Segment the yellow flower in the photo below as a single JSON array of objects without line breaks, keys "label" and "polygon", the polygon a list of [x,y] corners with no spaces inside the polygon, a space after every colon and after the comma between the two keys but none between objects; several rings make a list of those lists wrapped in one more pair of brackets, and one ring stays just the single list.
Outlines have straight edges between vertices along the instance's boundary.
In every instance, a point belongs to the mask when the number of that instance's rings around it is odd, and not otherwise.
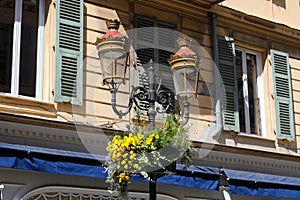
[{"label": "yellow flower", "polygon": [[[123,182],[122,181],[122,180],[126,180],[126,173],[124,172],[120,174],[119,177],[119,183]],[[127,178],[127,180],[128,180],[128,179]]]},{"label": "yellow flower", "polygon": [[155,136],[155,139],[159,139],[159,135],[157,133]]},{"label": "yellow flower", "polygon": [[146,144],[149,145],[150,145],[153,139],[153,135],[151,135],[147,138],[146,139]]},{"label": "yellow flower", "polygon": [[125,151],[126,150],[125,147],[121,146],[120,149],[121,151]]},{"label": "yellow flower", "polygon": [[125,153],[124,155],[123,153],[123,158],[126,159],[126,158],[128,154],[129,153]]},{"label": "yellow flower", "polygon": [[139,165],[138,164],[134,164],[133,167],[136,169],[138,169]]},{"label": "yellow flower", "polygon": [[132,154],[131,156],[130,154],[130,159],[133,160],[135,158],[136,154]]}]

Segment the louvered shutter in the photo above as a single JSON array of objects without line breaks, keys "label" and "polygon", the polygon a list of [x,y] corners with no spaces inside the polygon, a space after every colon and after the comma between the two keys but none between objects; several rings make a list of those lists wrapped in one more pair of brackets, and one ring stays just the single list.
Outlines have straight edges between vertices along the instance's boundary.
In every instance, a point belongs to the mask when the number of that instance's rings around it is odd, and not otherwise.
[{"label": "louvered shutter", "polygon": [[240,131],[239,124],[238,100],[237,89],[236,65],[235,60],[235,53],[234,42],[233,38],[226,37],[222,36],[218,36],[218,43],[219,65],[219,70],[225,89],[226,101],[223,106],[223,124],[224,130],[230,130],[238,132]]},{"label": "louvered shutter", "polygon": [[171,69],[169,65],[167,60],[169,59],[171,55],[175,53],[177,49],[177,47],[176,43],[178,35],[177,34],[176,27],[175,25],[162,22],[157,22],[157,26],[162,29],[158,29],[158,46],[159,44],[158,52],[158,56],[159,60],[158,61],[160,74],[162,78],[162,85],[171,90],[172,91],[174,91],[174,85],[172,77]]},{"label": "louvered shutter", "polygon": [[271,50],[272,63],[273,73],[274,95],[275,110],[276,120],[276,133],[278,139],[286,139],[292,141],[295,139],[294,128],[293,107],[292,94],[291,81],[289,61],[289,56],[287,53]]},{"label": "louvered shutter", "polygon": [[56,55],[55,76],[55,95],[54,93],[55,102],[59,102],[70,103],[76,105],[82,105],[82,82],[83,70],[82,66],[83,60],[83,0],[56,0],[56,42],[55,51]]},{"label": "louvered shutter", "polygon": [[135,48],[137,52],[138,59],[140,60],[141,64],[145,64],[149,62],[152,59],[155,63],[155,56],[158,56],[157,55],[154,50],[155,46],[155,34],[154,29],[151,28],[156,26],[155,25],[155,20],[152,18],[148,18],[141,16],[137,15],[135,19],[135,26],[137,29],[134,42],[135,42]]},{"label": "louvered shutter", "polygon": [[[136,34],[135,45],[135,49],[137,49],[137,55],[142,64],[146,64],[152,59],[154,63],[159,63],[158,73],[162,79],[162,85],[174,91],[173,81],[172,79],[170,67],[167,61],[170,57],[170,55],[176,53],[176,45],[177,35],[176,29],[176,25],[158,21],[153,18],[143,16],[139,15],[136,15],[135,20],[135,27],[138,28]],[[164,29],[146,28],[149,27],[155,27],[162,28]]]},{"label": "louvered shutter", "polygon": [[[153,18],[149,18],[138,15],[136,15],[135,18],[135,26],[137,31],[135,32],[134,47],[137,53],[137,55],[139,63],[137,71],[138,74],[134,77],[138,77],[138,80],[135,80],[135,84],[143,86],[145,89],[149,89],[148,79],[147,72],[143,67],[143,65],[147,64],[152,59],[155,63],[154,59],[156,54],[155,55],[154,47],[155,35],[153,27],[155,26],[155,21]],[[147,102],[139,102],[140,107],[147,109],[149,108],[149,103]],[[143,117],[146,116],[146,113],[140,113]]]}]

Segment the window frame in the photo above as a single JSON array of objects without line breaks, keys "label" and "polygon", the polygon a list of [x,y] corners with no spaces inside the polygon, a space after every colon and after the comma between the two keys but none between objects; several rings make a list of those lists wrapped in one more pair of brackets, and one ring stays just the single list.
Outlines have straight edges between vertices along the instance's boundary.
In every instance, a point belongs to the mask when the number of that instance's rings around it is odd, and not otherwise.
[{"label": "window frame", "polygon": [[43,78],[43,65],[44,59],[43,61],[44,51],[44,29],[45,7],[45,0],[39,0],[38,21],[37,42],[36,66],[35,97],[32,97],[23,95],[19,95],[20,68],[21,40],[22,18],[23,11],[22,7],[23,3],[23,0],[15,0],[15,6],[13,30],[13,40],[12,49],[11,80],[11,89],[10,93],[0,92],[6,95],[18,96],[31,99],[35,99],[42,100],[42,88],[41,86]]},{"label": "window frame", "polygon": [[262,131],[257,134],[263,137],[266,137],[266,119],[265,112],[264,99],[265,101],[264,94],[263,73],[262,58],[262,54],[261,52],[242,47],[243,46],[236,46],[234,51],[241,51],[242,55],[242,70],[243,74],[242,78],[243,82],[243,99],[244,97],[245,122],[246,134],[253,134],[251,133],[250,122],[250,118],[249,107],[247,107],[248,101],[249,103],[248,94],[248,89],[247,66],[246,53],[251,54],[256,56],[256,70],[257,74],[256,81],[256,85],[260,85],[257,88],[257,95],[259,106],[258,104],[259,113],[258,113],[260,120],[259,129]]}]

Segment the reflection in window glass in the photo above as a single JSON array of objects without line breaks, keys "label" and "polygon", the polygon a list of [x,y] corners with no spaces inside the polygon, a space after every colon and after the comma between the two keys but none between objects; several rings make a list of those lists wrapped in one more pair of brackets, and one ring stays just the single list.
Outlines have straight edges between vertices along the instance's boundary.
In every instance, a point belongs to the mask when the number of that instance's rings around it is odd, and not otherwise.
[{"label": "reflection in window glass", "polygon": [[250,123],[251,133],[255,133],[255,134],[259,133],[259,125],[258,114],[259,112],[258,107],[259,103],[258,98],[256,80],[257,75],[256,56],[251,54],[246,53],[247,67],[247,73],[249,101],[249,105]]},{"label": "reflection in window glass", "polygon": [[238,51],[237,49],[236,54],[236,67],[237,77],[238,95],[238,101],[239,111],[239,115],[240,131],[242,132],[246,132],[245,123],[245,118],[244,101],[243,84],[243,78],[242,80],[243,75],[242,62],[242,51]]},{"label": "reflection in window glass", "polygon": [[0,0],[0,73],[0,92],[10,93],[11,89],[11,79],[12,73],[11,69],[12,55],[13,33],[14,15],[14,11],[15,5],[14,0]]},{"label": "reflection in window glass", "polygon": [[38,20],[38,10],[39,6],[37,1],[23,1],[22,17],[21,42],[20,66],[20,68],[19,94],[22,95],[34,97],[35,95],[36,71],[37,44]]}]

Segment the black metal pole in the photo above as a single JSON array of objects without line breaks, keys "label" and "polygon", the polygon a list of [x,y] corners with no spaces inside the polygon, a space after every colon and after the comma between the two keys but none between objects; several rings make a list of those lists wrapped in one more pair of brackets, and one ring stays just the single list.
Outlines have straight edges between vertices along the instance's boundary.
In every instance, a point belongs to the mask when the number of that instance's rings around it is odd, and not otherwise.
[{"label": "black metal pole", "polygon": [[156,200],[156,176],[154,173],[150,175],[149,188],[149,199],[152,200]]},{"label": "black metal pole", "polygon": [[[157,113],[156,114],[155,106],[156,96],[155,79],[155,75],[154,71],[155,71],[152,60],[150,60],[149,65],[148,71],[149,89],[149,111],[148,109],[149,124],[150,130],[154,130],[155,128],[155,117]],[[152,200],[156,200],[156,176],[155,174],[151,174],[150,176],[149,187],[149,199]]]},{"label": "black metal pole", "polygon": [[154,61],[150,60],[149,65],[148,72],[149,90],[149,107],[148,111],[149,125],[150,130],[154,130],[155,128],[155,117],[157,113],[156,112],[155,107],[156,95],[155,80],[155,76],[153,62]]}]

